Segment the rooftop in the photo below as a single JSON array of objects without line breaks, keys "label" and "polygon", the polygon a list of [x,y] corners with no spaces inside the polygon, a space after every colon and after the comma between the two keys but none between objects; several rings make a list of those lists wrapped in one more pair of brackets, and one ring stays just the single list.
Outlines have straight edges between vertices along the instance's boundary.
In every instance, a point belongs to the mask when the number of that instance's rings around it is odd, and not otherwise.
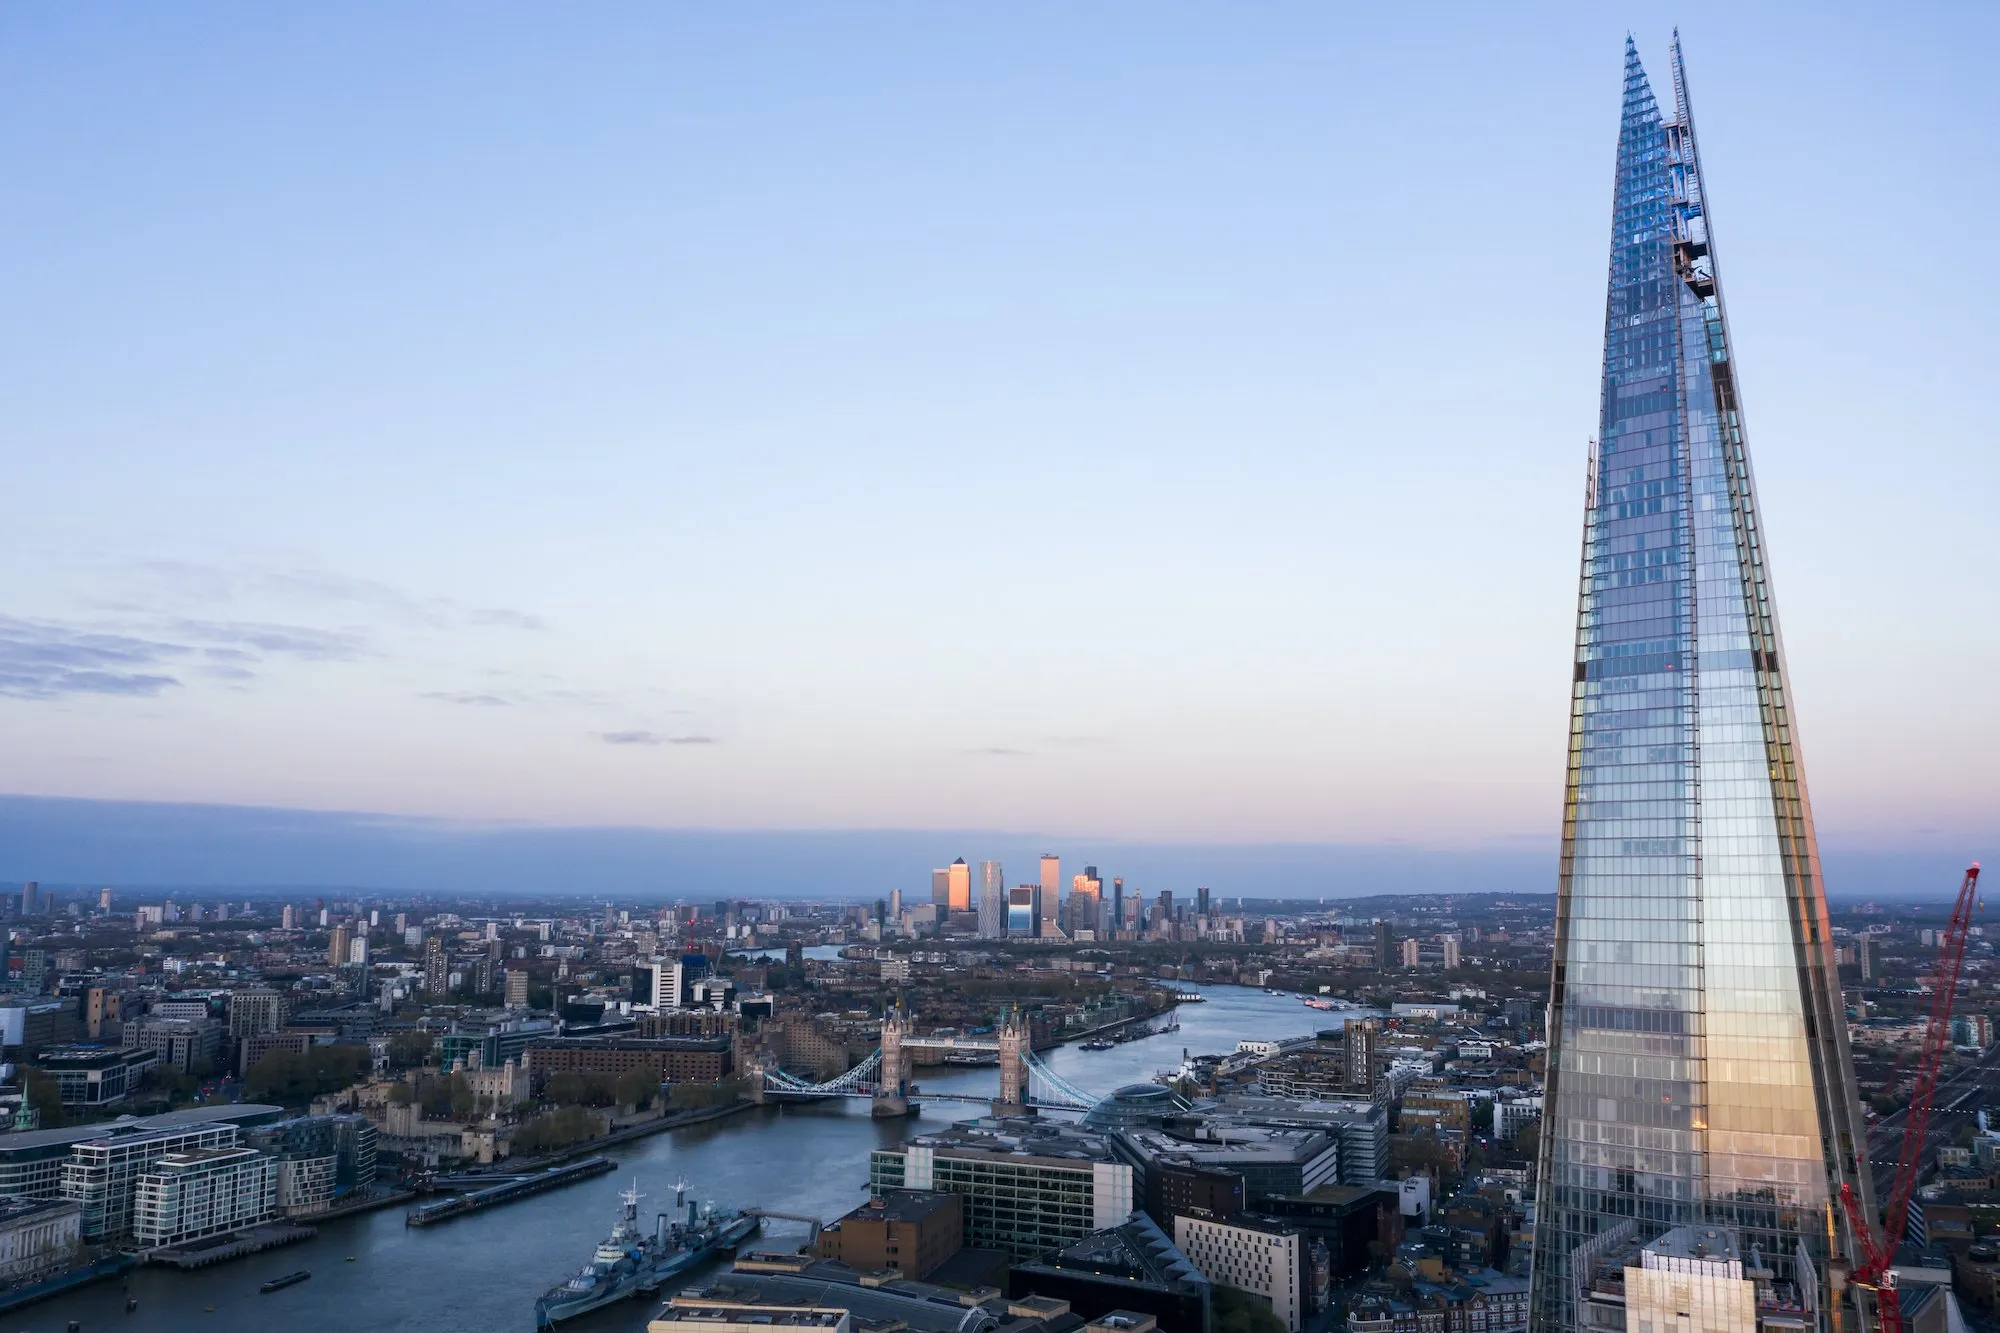
[{"label": "rooftop", "polygon": [[960,1206],[960,1196],[949,1192],[914,1189],[891,1189],[881,1198],[864,1203],[833,1223],[833,1228],[850,1219],[876,1219],[901,1222],[912,1222],[926,1220],[938,1212]]},{"label": "rooftop", "polygon": [[1016,1266],[1016,1271],[1041,1271],[1090,1274],[1106,1279],[1159,1288],[1168,1291],[1194,1292],[1208,1287],[1208,1281],[1150,1218],[1137,1211],[1120,1227],[1094,1232],[1044,1260]]},{"label": "rooftop", "polygon": [[649,1325],[649,1329],[664,1324],[697,1322],[765,1325],[781,1327],[829,1328],[840,1323],[848,1311],[838,1308],[802,1308],[777,1306],[704,1304],[683,1306],[676,1303],[659,1311]]},{"label": "rooftop", "polygon": [[187,1108],[146,1117],[124,1116],[112,1121],[50,1129],[10,1133],[0,1137],[0,1160],[41,1149],[66,1149],[81,1142],[195,1128],[218,1123],[260,1123],[283,1115],[283,1107],[267,1104],[241,1103]]},{"label": "rooftop", "polygon": [[1204,1126],[1203,1137],[1190,1139],[1151,1129],[1125,1130],[1124,1137],[1149,1158],[1184,1158],[1203,1163],[1236,1166],[1308,1162],[1332,1148],[1334,1140],[1319,1130],[1252,1126],[1209,1126]]},{"label": "rooftop", "polygon": [[1064,1123],[1041,1121],[1025,1117],[988,1117],[966,1122],[913,1139],[910,1144],[954,1155],[973,1154],[1048,1161],[1071,1165],[1117,1160],[1105,1136]]},{"label": "rooftop", "polygon": [[954,1294],[920,1283],[896,1282],[875,1287],[860,1286],[861,1273],[837,1264],[819,1263],[803,1275],[732,1272],[719,1276],[705,1288],[675,1296],[673,1305],[818,1308],[840,1308],[849,1311],[857,1322],[871,1324],[907,1324],[911,1333],[962,1333],[980,1328],[991,1319],[990,1311],[961,1305]]}]

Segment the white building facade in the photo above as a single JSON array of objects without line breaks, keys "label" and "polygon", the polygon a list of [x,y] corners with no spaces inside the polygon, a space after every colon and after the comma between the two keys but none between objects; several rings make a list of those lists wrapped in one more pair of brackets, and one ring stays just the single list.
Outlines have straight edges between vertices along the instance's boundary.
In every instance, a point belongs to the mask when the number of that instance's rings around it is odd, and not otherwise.
[{"label": "white building facade", "polygon": [[1289,1333],[1297,1333],[1306,1314],[1303,1301],[1307,1258],[1299,1233],[1287,1227],[1260,1225],[1248,1219],[1224,1220],[1175,1215],[1173,1238],[1176,1246],[1212,1284],[1243,1290],[1267,1305]]},{"label": "white building facade", "polygon": [[165,1246],[271,1221],[276,1211],[279,1171],[277,1162],[254,1149],[238,1147],[169,1154],[138,1178],[135,1190],[133,1234],[143,1246]]}]

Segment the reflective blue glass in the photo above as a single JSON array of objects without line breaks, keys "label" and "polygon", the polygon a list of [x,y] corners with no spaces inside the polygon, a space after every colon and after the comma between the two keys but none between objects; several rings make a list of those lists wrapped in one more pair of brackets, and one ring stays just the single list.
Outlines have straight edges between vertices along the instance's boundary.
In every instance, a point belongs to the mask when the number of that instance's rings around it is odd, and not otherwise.
[{"label": "reflective blue glass", "polygon": [[1823,1324],[1829,1252],[1845,1248],[1833,1201],[1842,1182],[1867,1190],[1856,1160],[1860,1120],[1806,794],[1791,713],[1691,113],[1676,39],[1673,108],[1664,112],[1628,40],[1608,280],[1600,430],[1591,458],[1584,533],[1532,1296],[1535,1327],[1552,1332],[1593,1326],[1589,1264],[1611,1239],[1644,1243],[1679,1225],[1726,1227],[1772,1278],[1769,1290]]}]

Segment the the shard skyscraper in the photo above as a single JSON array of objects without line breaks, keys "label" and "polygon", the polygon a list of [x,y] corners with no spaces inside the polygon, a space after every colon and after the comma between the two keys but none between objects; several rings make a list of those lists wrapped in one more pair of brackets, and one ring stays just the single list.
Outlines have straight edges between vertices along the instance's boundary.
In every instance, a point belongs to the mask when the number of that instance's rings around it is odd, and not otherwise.
[{"label": "the shard skyscraper", "polygon": [[1629,40],[1614,194],[1599,436],[1591,458],[1584,531],[1535,1240],[1532,1319],[1537,1333],[1593,1328],[1665,1333],[1676,1312],[1648,1307],[1649,1272],[1681,1273],[1694,1263],[1772,1319],[1830,1328],[1829,1256],[1849,1253],[1837,1196],[1843,1182],[1865,1195],[1864,1141],[1804,777],[1746,445],[1738,372],[1724,314],[1711,221],[1676,36],[1671,107],[1663,109]]}]

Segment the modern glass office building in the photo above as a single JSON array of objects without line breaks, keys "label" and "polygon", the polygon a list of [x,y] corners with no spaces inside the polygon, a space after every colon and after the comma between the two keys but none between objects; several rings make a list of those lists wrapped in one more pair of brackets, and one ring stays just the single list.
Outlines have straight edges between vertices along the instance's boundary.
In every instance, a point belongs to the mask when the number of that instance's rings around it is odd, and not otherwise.
[{"label": "modern glass office building", "polygon": [[1746,452],[1738,373],[1724,315],[1711,219],[1676,37],[1671,108],[1664,109],[1629,41],[1615,182],[1600,429],[1590,462],[1583,543],[1532,1293],[1537,1333],[1626,1326],[1621,1274],[1642,1271],[1690,1233],[1739,1252],[1759,1306],[1829,1328],[1828,1255],[1849,1250],[1836,1194],[1845,1182],[1867,1197],[1863,1133],[1761,523]]}]

